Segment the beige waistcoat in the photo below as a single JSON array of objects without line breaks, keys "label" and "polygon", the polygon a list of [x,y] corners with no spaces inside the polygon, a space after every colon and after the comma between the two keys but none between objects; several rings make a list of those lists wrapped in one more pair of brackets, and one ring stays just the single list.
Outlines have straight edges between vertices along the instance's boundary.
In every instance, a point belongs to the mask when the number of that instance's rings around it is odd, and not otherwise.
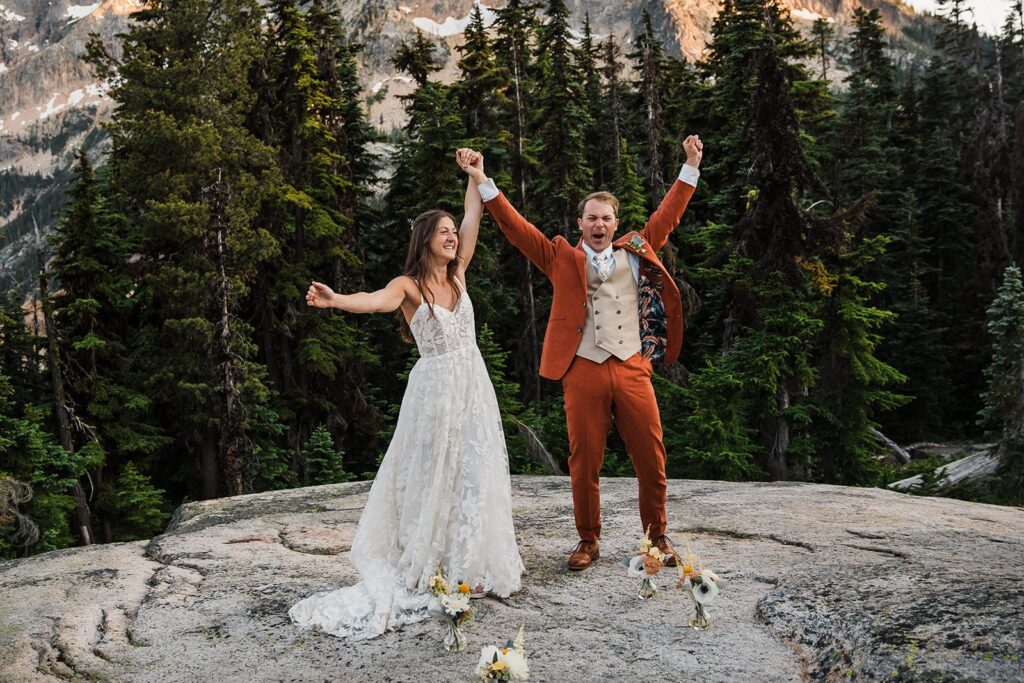
[{"label": "beige waistcoat", "polygon": [[638,307],[638,288],[630,267],[628,255],[622,248],[613,251],[616,267],[612,276],[602,283],[589,258],[586,266],[589,306],[577,355],[597,363],[602,363],[612,355],[624,361],[641,350]]}]

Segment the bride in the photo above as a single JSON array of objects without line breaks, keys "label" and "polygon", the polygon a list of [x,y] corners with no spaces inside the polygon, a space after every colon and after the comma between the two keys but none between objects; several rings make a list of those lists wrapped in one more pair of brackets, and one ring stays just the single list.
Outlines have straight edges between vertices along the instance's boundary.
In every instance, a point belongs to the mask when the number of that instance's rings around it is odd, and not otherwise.
[{"label": "bride", "polygon": [[[350,551],[350,561],[360,574],[360,583],[306,598],[292,607],[288,614],[296,624],[355,640],[368,639],[426,617],[431,601],[426,582],[439,565],[447,578],[467,582],[477,596],[489,592],[504,597],[519,590],[523,567],[513,530],[508,460],[495,393],[476,343],[473,308],[465,286],[466,270],[475,249],[483,205],[475,183],[467,183],[464,218],[458,231],[450,213],[430,209],[414,220],[404,273],[374,293],[337,294],[324,284],[313,282],[306,295],[308,305],[357,313],[390,312],[400,308],[421,356],[410,373],[394,435],[374,480]],[[455,157],[461,167],[483,164],[479,154],[460,148]]]}]

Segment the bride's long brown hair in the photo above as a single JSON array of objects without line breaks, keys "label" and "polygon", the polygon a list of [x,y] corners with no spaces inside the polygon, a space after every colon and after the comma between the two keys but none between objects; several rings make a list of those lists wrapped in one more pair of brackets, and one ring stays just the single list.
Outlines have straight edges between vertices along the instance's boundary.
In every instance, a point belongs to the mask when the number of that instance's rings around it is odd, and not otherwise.
[{"label": "bride's long brown hair", "polygon": [[[431,317],[434,316],[433,301],[428,298],[422,282],[430,271],[430,252],[428,244],[435,234],[439,221],[447,216],[457,226],[455,219],[450,213],[440,209],[431,209],[420,214],[412,223],[410,242],[403,274],[413,279],[423,301],[427,302]],[[446,269],[446,281],[461,298],[461,291],[457,285],[456,274],[459,268],[460,258],[458,257],[448,263]],[[409,343],[414,343],[409,325],[399,308],[400,330],[403,340]]]}]

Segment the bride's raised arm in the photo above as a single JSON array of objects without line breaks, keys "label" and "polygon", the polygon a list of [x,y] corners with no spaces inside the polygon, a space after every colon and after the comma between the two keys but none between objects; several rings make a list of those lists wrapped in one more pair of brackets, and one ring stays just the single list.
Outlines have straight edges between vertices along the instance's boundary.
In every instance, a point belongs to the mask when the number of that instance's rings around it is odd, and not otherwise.
[{"label": "bride's raised arm", "polygon": [[321,308],[335,308],[354,313],[368,313],[391,312],[399,308],[414,286],[411,279],[406,276],[399,276],[390,281],[384,288],[373,292],[360,292],[349,294],[338,294],[325,284],[313,281],[306,294],[306,301],[309,306]]},{"label": "bride's raised arm", "polygon": [[[474,255],[478,237],[480,222],[483,214],[484,206],[476,182],[468,176],[464,204],[464,216],[458,233],[459,239],[458,255],[460,260],[459,271],[464,274]],[[470,166],[477,166],[482,169],[483,165],[482,155],[469,149],[461,148],[456,152],[456,161],[463,170]]]}]

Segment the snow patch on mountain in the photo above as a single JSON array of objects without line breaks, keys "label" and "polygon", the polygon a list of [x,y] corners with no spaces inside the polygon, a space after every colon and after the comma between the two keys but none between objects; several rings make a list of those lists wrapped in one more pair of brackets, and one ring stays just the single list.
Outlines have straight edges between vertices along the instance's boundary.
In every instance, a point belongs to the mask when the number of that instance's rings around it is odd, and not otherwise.
[{"label": "snow patch on mountain", "polygon": [[89,5],[70,5],[67,9],[65,16],[69,18],[68,24],[87,16],[91,14],[99,8],[101,4],[100,1]]},{"label": "snow patch on mountain", "polygon": [[411,77],[403,76],[392,76],[384,79],[373,84],[371,88],[371,93],[375,96],[388,81],[394,81],[402,83],[411,83],[413,79]]},{"label": "snow patch on mountain", "polygon": [[27,18],[8,9],[4,5],[0,5],[0,20],[19,22],[23,21]]},{"label": "snow patch on mountain", "polygon": [[824,19],[828,23],[833,23],[836,21],[831,17],[825,17],[819,13],[799,8],[793,8],[790,13],[792,17],[812,22],[818,19]]},{"label": "snow patch on mountain", "polygon": [[37,106],[37,110],[41,112],[37,118],[41,120],[49,117],[65,108],[66,104],[55,104],[57,99],[60,95],[60,93],[54,93],[53,97],[48,101],[44,108]]},{"label": "snow patch on mountain", "polygon": [[[440,37],[448,37],[463,34],[470,23],[472,11],[460,20],[449,16],[441,23],[422,17],[413,18],[412,22],[417,28],[427,33]],[[480,7],[484,24],[487,28],[495,21],[496,15],[493,9],[477,1],[476,5]]]}]

